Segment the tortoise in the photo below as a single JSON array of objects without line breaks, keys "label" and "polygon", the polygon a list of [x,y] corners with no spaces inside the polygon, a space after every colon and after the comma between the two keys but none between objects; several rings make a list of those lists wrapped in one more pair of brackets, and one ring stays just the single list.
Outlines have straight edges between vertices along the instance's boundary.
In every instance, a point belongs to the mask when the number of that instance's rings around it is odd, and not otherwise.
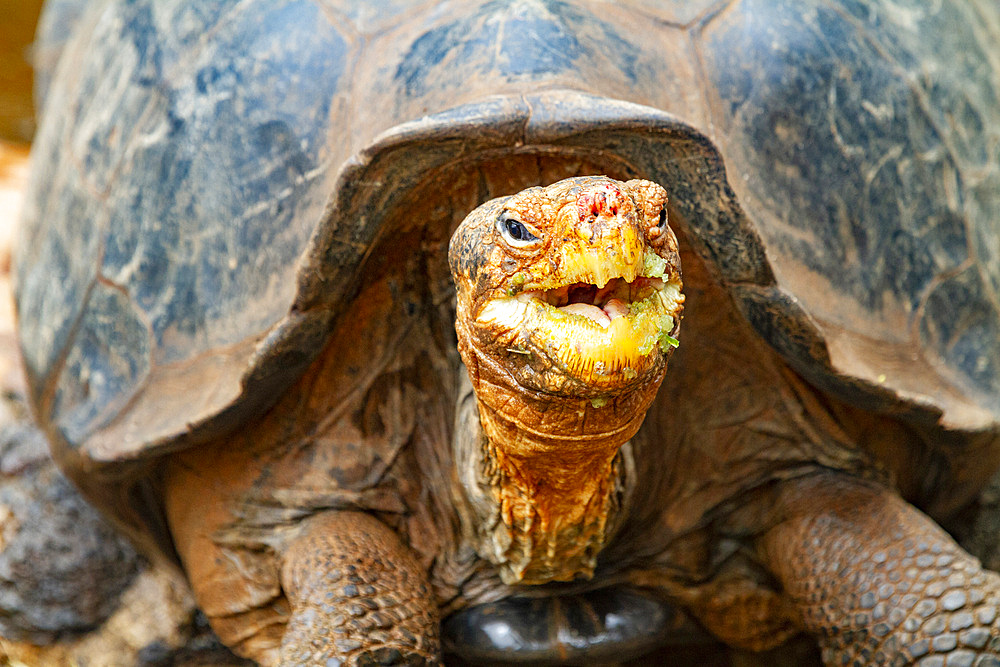
[{"label": "tortoise", "polygon": [[[18,327],[33,408],[57,460],[86,496],[146,548],[180,564],[215,631],[229,647],[263,664],[417,664],[441,661],[442,650],[471,662],[606,662],[647,651],[669,636],[682,611],[727,644],[761,651],[803,631],[817,637],[826,663],[1000,665],[1000,582],[941,529],[981,489],[1000,459],[1000,336],[999,11],[987,0],[908,6],[886,0],[354,2],[294,0],[203,3],[108,0],[80,10],[48,80],[16,269]],[[67,4],[56,3],[46,25],[63,25]]]}]

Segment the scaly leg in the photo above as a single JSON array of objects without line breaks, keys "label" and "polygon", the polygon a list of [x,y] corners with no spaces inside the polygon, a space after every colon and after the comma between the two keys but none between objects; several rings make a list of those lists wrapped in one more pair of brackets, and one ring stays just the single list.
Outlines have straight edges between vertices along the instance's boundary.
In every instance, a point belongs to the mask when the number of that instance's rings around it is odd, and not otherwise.
[{"label": "scaly leg", "polygon": [[826,665],[919,665],[923,667],[1000,667],[999,575],[985,569],[930,519],[886,488],[832,474],[786,482],[780,496],[785,520],[765,534],[758,543],[763,556],[800,612],[803,626],[819,638]]},{"label": "scaly leg", "polygon": [[293,610],[281,646],[281,665],[438,665],[440,649],[438,613],[426,576],[409,550],[390,529],[373,517],[362,513],[330,511],[307,520],[300,535],[287,547],[282,564],[281,582]]}]

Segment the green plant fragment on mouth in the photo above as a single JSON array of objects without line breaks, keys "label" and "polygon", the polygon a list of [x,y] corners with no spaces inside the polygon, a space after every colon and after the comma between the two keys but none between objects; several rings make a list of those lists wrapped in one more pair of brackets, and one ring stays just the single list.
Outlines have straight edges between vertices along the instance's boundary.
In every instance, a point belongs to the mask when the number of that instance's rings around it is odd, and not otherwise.
[{"label": "green plant fragment on mouth", "polygon": [[647,248],[644,255],[644,261],[642,270],[640,275],[653,278],[663,278],[667,267],[667,261],[654,252],[652,249]]},{"label": "green plant fragment on mouth", "polygon": [[525,272],[518,272],[513,275],[510,280],[510,284],[507,290],[507,296],[514,296],[521,292],[529,277]]},{"label": "green plant fragment on mouth", "polygon": [[669,348],[675,348],[679,347],[679,342],[677,339],[670,336],[666,334],[661,334],[659,337],[659,341],[661,348],[663,352],[667,352]]},{"label": "green plant fragment on mouth", "polygon": [[669,335],[669,332],[673,329],[674,321],[673,316],[666,314],[660,317],[658,324],[658,341],[661,349],[664,353],[668,352],[670,348],[675,348],[679,347],[679,340]]}]

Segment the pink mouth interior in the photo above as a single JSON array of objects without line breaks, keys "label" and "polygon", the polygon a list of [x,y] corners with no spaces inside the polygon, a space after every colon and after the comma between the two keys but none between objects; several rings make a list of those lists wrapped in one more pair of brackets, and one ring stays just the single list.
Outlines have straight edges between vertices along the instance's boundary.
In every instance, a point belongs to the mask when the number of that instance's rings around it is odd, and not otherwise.
[{"label": "pink mouth interior", "polygon": [[629,314],[629,304],[647,298],[658,287],[662,287],[663,281],[658,278],[641,277],[630,283],[620,278],[614,278],[601,288],[589,283],[576,283],[546,290],[535,290],[522,293],[525,297],[537,298],[566,313],[582,315],[604,327],[609,326],[612,319]]}]

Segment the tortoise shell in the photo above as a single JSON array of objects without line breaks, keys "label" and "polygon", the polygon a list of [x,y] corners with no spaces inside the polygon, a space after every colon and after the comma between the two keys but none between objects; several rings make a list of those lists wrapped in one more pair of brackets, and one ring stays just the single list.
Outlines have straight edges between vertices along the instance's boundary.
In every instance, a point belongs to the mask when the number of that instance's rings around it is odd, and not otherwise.
[{"label": "tortoise shell", "polygon": [[[353,324],[345,305],[359,288],[367,261],[389,235],[410,190],[428,174],[457,163],[522,155],[617,165],[625,174],[666,184],[683,232],[757,332],[812,384],[854,404],[949,434],[933,453],[943,472],[920,501],[943,511],[967,500],[993,468],[1000,403],[1000,120],[997,7],[991,2],[958,2],[905,10],[890,2],[770,1],[673,1],[365,2],[297,0],[205,3],[142,1],[53,4],[47,24],[75,26],[64,46],[44,33],[41,48],[62,51],[49,79],[16,262],[18,327],[34,408],[58,459],[95,502],[136,529],[151,521],[146,500],[132,492],[164,456],[236,429],[270,406],[312,361],[332,332]],[[449,289],[438,275],[430,292]]]}]

